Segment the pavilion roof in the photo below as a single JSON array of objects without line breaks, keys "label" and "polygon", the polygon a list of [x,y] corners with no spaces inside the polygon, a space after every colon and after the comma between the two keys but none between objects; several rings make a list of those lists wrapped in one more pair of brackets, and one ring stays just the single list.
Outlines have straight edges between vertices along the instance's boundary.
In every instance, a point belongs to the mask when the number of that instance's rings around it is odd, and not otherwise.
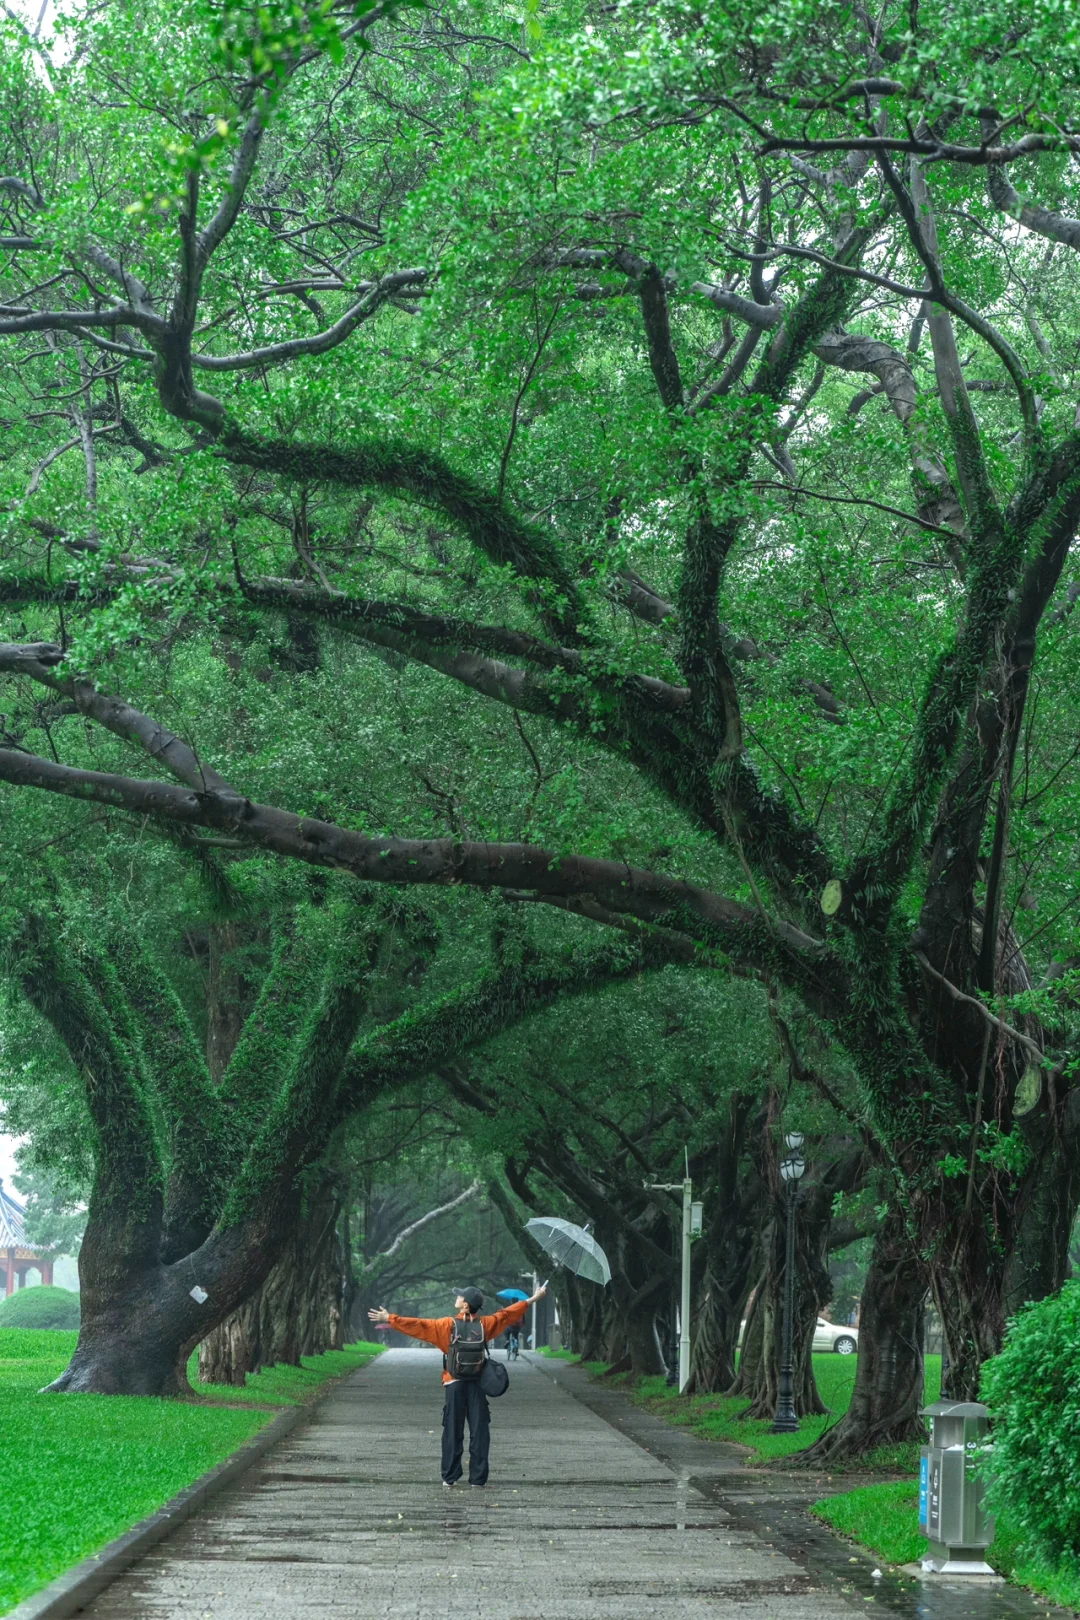
[{"label": "pavilion roof", "polygon": [[24,1227],[25,1206],[18,1201],[4,1186],[2,1178],[0,1178],[0,1251],[10,1248],[23,1249],[33,1248],[27,1242]]}]

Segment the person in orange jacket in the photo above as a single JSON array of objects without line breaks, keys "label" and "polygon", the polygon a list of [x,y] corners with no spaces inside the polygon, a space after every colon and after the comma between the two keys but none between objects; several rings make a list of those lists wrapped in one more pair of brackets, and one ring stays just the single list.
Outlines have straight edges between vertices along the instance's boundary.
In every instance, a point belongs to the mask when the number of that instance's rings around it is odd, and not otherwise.
[{"label": "person in orange jacket", "polygon": [[482,1291],[472,1287],[461,1290],[455,1301],[456,1316],[428,1319],[399,1316],[382,1307],[368,1311],[370,1320],[437,1347],[443,1351],[444,1404],[441,1471],[444,1489],[453,1487],[461,1477],[465,1424],[468,1419],[470,1442],[469,1486],[480,1489],[487,1484],[489,1470],[490,1412],[488,1400],[475,1373],[455,1376],[458,1365],[471,1358],[458,1349],[455,1323],[476,1323],[482,1327],[482,1341],[485,1345],[522,1320],[530,1306],[546,1294],[546,1284],[532,1296],[486,1316],[481,1315],[483,1304]]}]

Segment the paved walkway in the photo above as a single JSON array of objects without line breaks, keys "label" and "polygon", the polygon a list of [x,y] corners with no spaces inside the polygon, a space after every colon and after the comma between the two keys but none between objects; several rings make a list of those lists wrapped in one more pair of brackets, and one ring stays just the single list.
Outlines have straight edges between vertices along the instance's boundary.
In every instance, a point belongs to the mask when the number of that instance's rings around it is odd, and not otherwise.
[{"label": "paved walkway", "polygon": [[437,1476],[442,1396],[436,1354],[394,1350],[342,1385],[260,1465],[112,1586],[84,1612],[89,1620],[533,1620],[856,1620],[872,1599],[916,1617],[1025,1620],[1035,1607],[986,1591],[932,1604],[870,1581],[870,1566],[848,1566],[846,1549],[805,1521],[796,1499],[822,1493],[818,1485],[765,1480],[742,1469],[736,1448],[713,1446],[680,1434],[571,1372],[522,1360],[512,1369],[510,1394],[493,1405],[492,1478],[487,1490],[443,1489]]}]

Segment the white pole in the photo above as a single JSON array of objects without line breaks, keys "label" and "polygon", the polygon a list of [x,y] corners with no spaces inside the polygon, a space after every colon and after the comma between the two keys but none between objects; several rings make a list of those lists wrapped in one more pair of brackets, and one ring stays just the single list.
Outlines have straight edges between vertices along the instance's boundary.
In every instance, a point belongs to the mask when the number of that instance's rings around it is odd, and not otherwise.
[{"label": "white pole", "polygon": [[[531,1347],[534,1353],[537,1352],[538,1348],[536,1337],[536,1302],[534,1301],[531,1307]],[[539,1283],[538,1274],[534,1271],[532,1275],[533,1286],[532,1291],[534,1295],[538,1289]]]},{"label": "white pole", "polygon": [[682,1257],[679,1361],[679,1393],[685,1393],[690,1377],[690,1234],[692,1191],[692,1181],[688,1176],[683,1182]]}]

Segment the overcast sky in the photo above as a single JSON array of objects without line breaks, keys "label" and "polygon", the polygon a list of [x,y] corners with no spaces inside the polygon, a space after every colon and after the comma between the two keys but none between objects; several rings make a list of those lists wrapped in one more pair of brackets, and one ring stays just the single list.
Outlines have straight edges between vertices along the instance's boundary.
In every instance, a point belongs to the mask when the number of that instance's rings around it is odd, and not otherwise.
[{"label": "overcast sky", "polygon": [[50,0],[27,0],[7,0],[6,9],[28,24],[31,29],[39,32],[47,32],[54,19],[55,9]]},{"label": "overcast sky", "polygon": [[18,1140],[0,1135],[0,1176],[7,1182],[15,1172],[15,1154],[18,1144]]}]

